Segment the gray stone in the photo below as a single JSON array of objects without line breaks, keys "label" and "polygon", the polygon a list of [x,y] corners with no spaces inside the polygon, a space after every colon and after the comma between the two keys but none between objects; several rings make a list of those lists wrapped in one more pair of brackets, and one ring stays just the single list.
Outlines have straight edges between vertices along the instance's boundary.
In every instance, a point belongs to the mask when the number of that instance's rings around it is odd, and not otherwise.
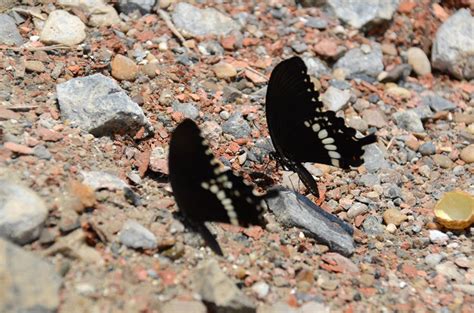
[{"label": "gray stone", "polygon": [[359,183],[360,183],[365,186],[368,187],[381,184],[380,183],[380,178],[376,175],[368,173],[367,174],[363,174],[359,179]]},{"label": "gray stone", "polygon": [[389,166],[388,162],[385,160],[384,153],[379,146],[375,143],[376,144],[372,144],[365,146],[365,149],[363,157],[364,161],[364,165],[368,171],[368,172],[373,173],[379,170],[384,168],[388,168]]},{"label": "gray stone", "polygon": [[433,67],[442,71],[447,72],[459,79],[463,78],[468,80],[474,78],[474,19],[468,9],[460,9],[441,25],[438,29],[432,48],[432,53],[431,58]]},{"label": "gray stone", "polygon": [[319,242],[326,245],[333,251],[337,252],[346,256],[350,256],[354,251],[354,242],[352,236],[353,231],[351,227],[335,216],[330,214],[323,210],[305,197],[292,191],[284,189],[280,191],[279,196],[267,200],[269,208],[276,216],[281,223],[288,227],[297,227],[301,229],[310,236],[315,238]]},{"label": "gray stone", "polygon": [[130,248],[139,249],[153,249],[157,247],[157,240],[154,234],[144,227],[141,224],[134,220],[127,220],[120,231],[119,240],[121,243]]},{"label": "gray stone", "polygon": [[48,149],[43,145],[38,145],[34,148],[34,152],[33,152],[35,156],[41,159],[48,160],[49,160],[53,157],[52,156]]},{"label": "gray stone", "polygon": [[423,132],[424,128],[420,118],[417,113],[411,110],[407,110],[409,111],[398,112],[394,113],[393,116],[399,128],[404,129],[408,131],[415,132]]},{"label": "gray stone", "polygon": [[309,17],[306,22],[305,25],[305,26],[317,29],[325,29],[328,27],[328,23],[327,20],[317,17]]},{"label": "gray stone", "polygon": [[20,46],[24,41],[17,28],[15,22],[15,20],[6,14],[0,14],[0,44],[11,45]]},{"label": "gray stone", "polygon": [[236,112],[226,121],[222,124],[222,128],[223,132],[231,135],[235,137],[236,138],[245,138],[250,137],[251,132],[251,128],[247,121],[243,118],[241,113],[240,112]]},{"label": "gray stone", "polygon": [[224,313],[224,312],[247,313],[256,313],[256,307],[252,302],[220,268],[216,260],[210,259],[211,260],[202,261],[198,266],[193,276],[193,282],[194,289],[200,296],[208,308],[208,312]]},{"label": "gray stone", "polygon": [[188,3],[181,2],[176,5],[172,15],[172,19],[177,28],[192,36],[221,35],[225,35],[231,32],[240,30],[239,24],[232,19],[213,8],[200,9]]},{"label": "gray stone", "polygon": [[195,119],[200,116],[199,115],[199,111],[194,104],[190,103],[186,103],[174,102],[172,106],[172,107],[174,111],[182,113],[186,118]]},{"label": "gray stone", "polygon": [[447,111],[452,111],[458,107],[454,104],[454,103],[439,96],[433,94],[433,95],[422,96],[422,102],[426,105],[430,107],[434,112]]},{"label": "gray stone", "polygon": [[129,185],[116,176],[106,172],[102,171],[81,171],[81,175],[83,176],[83,184],[88,186],[94,190],[106,189],[111,190],[122,190],[130,187]]},{"label": "gray stone", "polygon": [[235,102],[238,98],[242,97],[242,92],[236,88],[226,85],[223,89],[223,99],[225,103],[230,103]]},{"label": "gray stone", "polygon": [[335,13],[337,17],[355,28],[360,28],[372,24],[376,25],[391,20],[394,13],[398,7],[399,0],[367,0],[363,1],[343,0],[327,0],[328,5]]},{"label": "gray stone", "polygon": [[375,216],[372,216],[372,215],[367,217],[364,221],[362,225],[365,233],[369,235],[378,235],[383,233],[384,232],[384,228],[380,219]]},{"label": "gray stone", "polygon": [[417,114],[421,120],[426,120],[433,117],[434,115],[434,114],[428,105],[422,102],[418,104],[418,106],[411,110]]},{"label": "gray stone", "polygon": [[437,244],[445,244],[448,242],[449,238],[446,234],[438,230],[429,230],[429,237],[431,242]]},{"label": "gray stone", "polygon": [[220,43],[218,41],[214,40],[208,40],[198,44],[198,48],[201,53],[206,56],[213,55],[221,56],[224,55],[224,49]]},{"label": "gray stone", "polygon": [[120,133],[129,132],[133,134],[144,126],[147,133],[152,131],[152,128],[140,107],[130,99],[123,89],[116,82],[116,81],[101,74],[95,74],[87,77],[75,78],[63,83],[57,85],[57,93],[61,114],[63,119],[68,120],[73,124],[91,133],[96,136],[111,135],[115,133]]},{"label": "gray stone", "polygon": [[307,51],[308,47],[306,43],[297,41],[291,43],[291,48],[297,53],[302,53],[306,51]]},{"label": "gray stone", "polygon": [[390,183],[388,184],[383,186],[384,188],[383,192],[384,196],[391,199],[399,198],[403,197],[402,196],[401,188],[396,185],[397,184]]},{"label": "gray stone", "polygon": [[133,11],[138,10],[142,14],[150,13],[153,7],[158,0],[119,0],[118,3],[118,7],[120,12],[126,14],[132,13]]},{"label": "gray stone", "polygon": [[427,156],[432,155],[436,153],[436,147],[434,143],[430,141],[425,143],[421,144],[418,150],[422,155]]},{"label": "gray stone", "polygon": [[62,10],[58,10],[51,12],[45,23],[40,35],[40,41],[46,44],[62,44],[70,46],[76,45],[82,42],[86,37],[85,29],[86,27],[84,23],[76,16],[70,14],[66,11]]},{"label": "gray stone", "polygon": [[[352,86],[350,83],[344,80],[335,79],[331,79],[329,82],[330,86],[342,90],[350,90]],[[374,102],[375,104],[378,100]]]},{"label": "gray stone", "polygon": [[60,297],[59,290],[62,284],[62,279],[55,270],[54,266],[30,252],[28,252],[13,244],[0,238],[0,273],[1,281],[0,288],[1,292],[0,301],[0,312],[21,313],[53,313],[57,311],[60,301]]},{"label": "gray stone", "polygon": [[379,75],[379,80],[384,83],[389,82],[397,82],[401,80],[405,80],[409,75],[411,73],[412,69],[411,65],[407,64],[400,64],[398,65],[388,72],[383,72],[386,74],[381,77]]},{"label": "gray stone", "polygon": [[16,183],[5,180],[0,180],[0,236],[21,245],[29,243],[35,240],[39,237],[41,231],[48,214],[48,210],[43,200],[32,190]]},{"label": "gray stone", "polygon": [[321,100],[324,104],[327,109],[335,112],[344,109],[347,105],[350,99],[351,95],[350,91],[346,90],[341,90],[334,87],[330,86],[326,91],[321,97]]},{"label": "gray stone", "polygon": [[369,207],[365,204],[364,203],[356,202],[351,207],[347,212],[347,216],[350,218],[354,218],[358,216],[359,215],[367,213],[369,211]]},{"label": "gray stone", "polygon": [[307,74],[311,76],[318,77],[322,76],[323,75],[327,75],[331,73],[331,71],[329,67],[322,61],[318,58],[314,57],[304,57],[303,60],[305,64],[307,67]]},{"label": "gray stone", "polygon": [[443,260],[443,256],[441,254],[435,253],[431,253],[433,254],[427,254],[429,255],[425,256],[425,263],[428,265],[432,267],[434,267],[437,265]]},{"label": "gray stone", "polygon": [[365,49],[359,48],[355,48],[350,50],[341,58],[335,63],[334,67],[335,69],[340,68],[344,69],[345,73],[346,73],[348,78],[359,78],[367,80],[367,76],[368,77],[376,78],[383,69],[383,57],[381,49],[379,44],[373,43],[371,47],[369,52],[364,52]]}]

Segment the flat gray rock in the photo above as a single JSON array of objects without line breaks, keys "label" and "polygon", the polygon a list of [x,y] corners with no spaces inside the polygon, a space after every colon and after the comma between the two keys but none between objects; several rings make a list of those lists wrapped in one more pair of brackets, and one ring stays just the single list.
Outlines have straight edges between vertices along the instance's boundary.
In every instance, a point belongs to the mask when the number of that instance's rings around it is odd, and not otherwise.
[{"label": "flat gray rock", "polygon": [[434,94],[430,95],[427,95],[422,97],[422,101],[424,104],[429,106],[434,112],[447,111],[452,111],[458,107],[452,102],[444,98]]},{"label": "flat gray rock", "polygon": [[6,14],[0,14],[0,44],[11,45],[20,46],[24,41],[18,30],[13,18]]},{"label": "flat gray rock", "polygon": [[363,157],[364,161],[364,165],[369,173],[374,173],[381,169],[390,167],[387,161],[384,156],[385,154],[376,142],[373,144],[367,145],[364,149],[364,153]]},{"label": "flat gray rock", "polygon": [[226,121],[222,124],[222,131],[235,137],[236,138],[246,138],[250,136],[251,132],[251,128],[247,121],[245,120],[240,112],[236,112]]},{"label": "flat gray rock", "polygon": [[190,103],[186,103],[174,102],[172,106],[172,107],[175,112],[179,112],[183,114],[185,118],[196,119],[199,115],[199,111],[194,104]]},{"label": "flat gray rock", "polygon": [[188,3],[181,2],[176,5],[172,15],[172,19],[177,28],[193,36],[220,35],[225,35],[231,32],[240,30],[240,27],[238,23],[228,16],[220,12],[213,8],[200,9]]},{"label": "flat gray rock", "polygon": [[195,290],[201,297],[207,307],[209,312],[223,313],[227,312],[238,313],[256,313],[256,307],[252,302],[220,268],[216,260],[210,259],[211,260],[202,261],[198,266],[193,276],[193,285]]},{"label": "flat gray rock", "polygon": [[474,18],[468,9],[460,9],[440,26],[436,34],[433,44],[431,58],[433,67],[439,70],[449,73],[459,79],[464,79],[469,80],[474,78]]},{"label": "flat gray rock", "polygon": [[21,245],[29,243],[35,240],[39,237],[43,224],[46,219],[48,214],[48,210],[43,200],[33,190],[18,184],[4,180],[0,180],[0,236]]},{"label": "flat gray rock", "polygon": [[154,234],[136,221],[132,220],[127,220],[123,226],[120,232],[119,239],[121,243],[130,248],[139,249],[153,249],[157,247],[157,240]]},{"label": "flat gray rock", "polygon": [[60,302],[59,289],[62,284],[62,279],[55,270],[54,266],[30,252],[26,251],[15,245],[7,241],[0,238],[0,275],[1,279],[0,288],[1,292],[0,301],[0,312],[21,313],[52,313],[56,312]]},{"label": "flat gray rock", "polygon": [[398,7],[399,0],[367,0],[363,1],[343,0],[327,0],[328,5],[335,13],[338,18],[348,24],[355,28],[360,28],[369,24],[373,24],[376,25],[382,22],[391,20],[394,13]]},{"label": "flat gray rock", "polygon": [[413,132],[423,132],[424,128],[421,119],[417,113],[411,110],[406,110],[408,111],[398,112],[394,113],[393,116],[399,128],[407,130]]},{"label": "flat gray rock", "polygon": [[148,132],[152,132],[152,128],[139,105],[133,102],[130,98],[120,86],[116,82],[116,81],[101,74],[95,74],[87,77],[75,78],[63,83],[57,85],[57,93],[61,114],[63,120],[68,120],[72,123],[96,136],[103,136],[107,135],[128,133],[132,135],[142,127]]},{"label": "flat gray rock", "polygon": [[343,68],[349,79],[350,78],[358,78],[366,80],[369,78],[375,79],[384,68],[382,51],[379,44],[373,43],[371,47],[366,45],[362,47],[349,50],[348,52],[335,63],[334,68]]},{"label": "flat gray rock", "polygon": [[327,109],[336,112],[346,107],[349,101],[352,93],[348,90],[341,90],[332,86],[331,85],[321,97],[321,100],[324,104]]},{"label": "flat gray rock", "polygon": [[320,77],[322,75],[327,75],[331,73],[331,71],[329,67],[322,61],[318,58],[314,57],[304,57],[303,60],[304,62],[307,67],[307,71],[308,75],[316,77]]},{"label": "flat gray rock", "polygon": [[102,171],[81,171],[81,175],[83,176],[83,183],[88,186],[95,190],[105,189],[112,190],[122,190],[128,188],[130,188],[128,184],[123,181],[118,177],[109,173]]},{"label": "flat gray rock", "polygon": [[353,232],[352,227],[341,220],[337,217],[328,213],[300,194],[292,191],[284,189],[280,191],[278,196],[267,200],[269,209],[273,212],[279,221],[287,227],[297,227],[301,229],[310,236],[315,238],[319,242],[328,246],[331,250],[346,256],[350,256],[354,252],[355,246],[352,236]]}]

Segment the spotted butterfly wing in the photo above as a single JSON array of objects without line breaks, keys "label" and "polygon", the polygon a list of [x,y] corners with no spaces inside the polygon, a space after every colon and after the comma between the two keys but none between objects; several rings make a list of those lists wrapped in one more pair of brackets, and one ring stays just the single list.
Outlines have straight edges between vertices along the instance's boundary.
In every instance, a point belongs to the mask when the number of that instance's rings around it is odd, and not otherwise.
[{"label": "spotted butterfly wing", "polygon": [[323,105],[319,98],[319,93],[315,90],[308,74],[306,65],[300,57],[293,57],[278,64],[272,72],[268,86],[266,97],[266,116],[271,139],[276,150],[276,157],[281,164],[298,173],[303,182],[312,193],[318,196],[318,192],[315,180],[301,163],[306,162],[321,163],[343,168],[348,168],[352,166],[358,166],[362,164],[363,146],[376,141],[376,136],[372,134],[362,138],[355,138],[356,130],[346,126],[342,118],[336,117],[335,112],[329,111],[323,111]]},{"label": "spotted butterfly wing", "polygon": [[201,133],[197,125],[191,119],[186,119],[176,127],[171,137],[169,152],[169,177],[174,196],[178,206],[185,216],[197,229],[211,248],[218,254],[222,256],[222,252],[216,240],[205,226],[204,222],[220,222],[246,227],[250,225],[265,225],[263,217],[264,199],[272,194],[262,195],[255,194],[253,188],[245,183],[242,178],[233,174],[231,170],[226,170],[213,155]]}]

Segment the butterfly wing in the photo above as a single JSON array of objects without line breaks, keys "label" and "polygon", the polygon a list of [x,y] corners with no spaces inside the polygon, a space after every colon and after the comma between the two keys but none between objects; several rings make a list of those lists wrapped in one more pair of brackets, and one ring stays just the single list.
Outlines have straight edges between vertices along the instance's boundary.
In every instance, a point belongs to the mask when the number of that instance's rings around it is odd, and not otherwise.
[{"label": "butterfly wing", "polygon": [[232,171],[223,169],[222,165],[214,157],[206,141],[201,135],[199,128],[192,120],[186,119],[175,129],[171,137],[169,152],[169,176],[174,195],[179,209],[184,212],[187,218],[196,223],[213,222],[220,222],[243,226],[254,225],[264,225],[263,210],[265,196],[256,195],[253,188],[245,183],[241,177],[234,175]]},{"label": "butterfly wing", "polygon": [[375,135],[370,135],[363,138],[355,138],[356,130],[346,126],[343,119],[338,117],[331,111],[323,111],[323,105],[319,99],[319,93],[314,90],[314,86],[309,77],[306,66],[301,58],[293,57],[278,64],[271,74],[266,97],[266,115],[271,138],[277,152],[288,159],[297,162],[310,162],[327,164],[347,169],[351,166],[358,166],[362,164],[363,146],[376,141]]}]

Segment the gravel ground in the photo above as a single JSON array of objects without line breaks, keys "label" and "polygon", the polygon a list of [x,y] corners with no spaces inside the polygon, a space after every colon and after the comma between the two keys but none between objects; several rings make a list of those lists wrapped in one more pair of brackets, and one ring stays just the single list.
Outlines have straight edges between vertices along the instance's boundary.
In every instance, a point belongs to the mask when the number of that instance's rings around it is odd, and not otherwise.
[{"label": "gravel ground", "polygon": [[[473,227],[457,230],[444,229],[434,218],[433,208],[447,191],[461,190],[474,195],[474,135],[473,8],[468,1],[373,1],[354,16],[341,10],[357,11],[343,1],[328,1],[328,7],[297,6],[291,1],[190,1],[191,4],[163,1],[155,7],[151,1],[115,1],[115,8],[100,1],[25,1],[0,3],[0,99],[0,237],[0,277],[4,277],[0,301],[0,312],[24,312],[35,308],[41,312],[262,312],[474,312],[474,290]],[[319,180],[321,199],[307,198],[353,227],[353,249],[343,250],[319,239],[316,231],[281,223],[281,208],[270,208],[267,227],[243,228],[220,224],[211,225],[226,256],[218,258],[182,221],[166,178],[168,143],[172,130],[183,118],[190,117],[200,125],[215,155],[226,165],[263,190],[274,184],[306,193],[295,174],[282,170],[269,156],[271,148],[263,104],[269,76],[276,63],[297,54],[305,60],[323,102],[362,134],[375,130],[379,141],[366,148],[364,165],[349,171],[314,163],[306,166]]]}]

